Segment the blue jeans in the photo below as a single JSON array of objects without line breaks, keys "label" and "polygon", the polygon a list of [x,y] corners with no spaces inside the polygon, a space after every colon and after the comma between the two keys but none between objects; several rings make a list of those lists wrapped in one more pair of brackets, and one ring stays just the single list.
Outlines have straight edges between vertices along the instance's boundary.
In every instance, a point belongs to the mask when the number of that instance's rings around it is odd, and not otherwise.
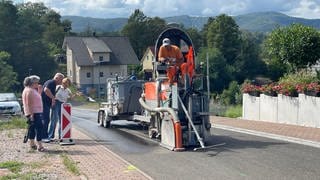
[{"label": "blue jeans", "polygon": [[59,123],[59,130],[58,128],[59,135],[59,139],[61,139],[61,106],[63,102],[61,102],[57,100],[56,101],[56,102],[53,108],[52,107],[51,120],[49,130],[48,132],[48,136],[50,139],[54,139],[56,126],[57,122]]}]

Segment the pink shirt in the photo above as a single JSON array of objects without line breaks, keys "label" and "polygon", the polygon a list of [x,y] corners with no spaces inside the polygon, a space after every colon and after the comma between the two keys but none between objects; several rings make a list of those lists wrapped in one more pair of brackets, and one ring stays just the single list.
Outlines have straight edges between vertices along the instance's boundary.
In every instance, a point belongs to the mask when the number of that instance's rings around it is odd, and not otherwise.
[{"label": "pink shirt", "polygon": [[41,113],[43,112],[43,108],[41,96],[38,92],[38,91],[34,89],[29,87],[25,87],[22,94],[22,98],[24,111],[25,115],[30,115],[34,113]]}]

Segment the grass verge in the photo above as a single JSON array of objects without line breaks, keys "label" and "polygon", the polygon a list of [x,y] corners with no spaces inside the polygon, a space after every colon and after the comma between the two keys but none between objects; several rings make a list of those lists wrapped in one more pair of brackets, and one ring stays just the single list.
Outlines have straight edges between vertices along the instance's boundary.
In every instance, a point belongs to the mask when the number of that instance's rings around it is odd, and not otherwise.
[{"label": "grass verge", "polygon": [[14,173],[18,173],[22,168],[24,164],[24,163],[16,161],[8,161],[0,163],[0,168],[5,168],[9,170]]},{"label": "grass verge", "polygon": [[17,129],[26,129],[27,127],[26,119],[25,119],[21,117],[13,117],[7,120],[2,120],[1,118],[0,123],[0,130]]},{"label": "grass verge", "polygon": [[225,113],[224,116],[232,118],[242,117],[242,106],[240,105],[235,105],[237,106],[232,106],[228,107],[228,108]]},{"label": "grass verge", "polygon": [[70,159],[67,155],[63,153],[62,155],[61,153],[61,158],[63,159],[63,163],[68,170],[72,173],[79,176],[80,174],[80,172],[77,166],[76,167],[76,163]]}]

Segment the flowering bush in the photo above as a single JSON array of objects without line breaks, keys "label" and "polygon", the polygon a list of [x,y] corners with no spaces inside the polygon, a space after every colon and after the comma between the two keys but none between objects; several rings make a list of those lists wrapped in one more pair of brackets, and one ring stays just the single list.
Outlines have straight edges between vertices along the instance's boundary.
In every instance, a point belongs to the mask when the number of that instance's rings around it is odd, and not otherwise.
[{"label": "flowering bush", "polygon": [[306,71],[302,71],[300,72],[291,74],[287,74],[280,78],[278,82],[276,83],[272,83],[261,86],[262,87],[249,83],[251,82],[247,80],[243,83],[242,88],[242,92],[244,93],[248,93],[251,95],[256,95],[261,93],[272,96],[277,96],[277,94],[282,94],[288,96],[298,97],[298,93],[302,93],[311,96],[315,96],[320,97],[320,79],[317,79],[313,74]]},{"label": "flowering bush", "polygon": [[241,90],[243,93],[247,93],[251,95],[258,96],[259,96],[261,91],[261,87],[256,85],[251,84],[247,82],[245,82],[242,86]]},{"label": "flowering bush", "polygon": [[296,85],[293,83],[283,82],[285,83],[280,83],[279,86],[279,88],[277,88],[277,92],[278,94],[282,94],[287,96],[298,97],[298,92],[296,88]]},{"label": "flowering bush", "polygon": [[306,91],[304,93],[307,95],[319,97],[320,95],[320,85],[316,82],[315,82],[308,84],[306,87]]},{"label": "flowering bush", "polygon": [[260,90],[261,90],[262,93],[270,96],[277,96],[277,92],[279,87],[277,84],[273,83],[270,84],[264,85],[263,85]]},{"label": "flowering bush", "polygon": [[296,85],[297,92],[300,93],[305,93],[305,92],[307,89],[307,83],[300,83]]},{"label": "flowering bush", "polygon": [[320,92],[320,85],[316,82],[314,82],[307,85],[307,90],[309,91]]},{"label": "flowering bush", "polygon": [[314,96],[315,96],[319,97],[320,95],[320,84],[317,82],[313,82],[309,83],[301,83],[296,85],[296,90],[297,88],[298,93],[303,93],[307,95]]}]

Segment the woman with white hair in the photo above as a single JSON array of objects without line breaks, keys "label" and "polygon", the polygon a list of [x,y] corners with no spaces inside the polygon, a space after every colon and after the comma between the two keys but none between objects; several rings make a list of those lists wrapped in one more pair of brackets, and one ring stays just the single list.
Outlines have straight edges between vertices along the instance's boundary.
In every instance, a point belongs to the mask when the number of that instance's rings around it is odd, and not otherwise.
[{"label": "woman with white hair", "polygon": [[[24,113],[26,117],[27,117],[30,124],[28,137],[30,141],[30,147],[35,150],[41,151],[41,152],[45,150],[41,142],[42,138],[42,134],[43,128],[42,118],[43,108],[41,95],[38,91],[40,78],[38,77],[40,76],[32,75],[30,76],[25,78],[24,83],[25,88],[24,89],[22,93],[22,98]],[[35,143],[35,138],[36,138],[38,146]]]}]

